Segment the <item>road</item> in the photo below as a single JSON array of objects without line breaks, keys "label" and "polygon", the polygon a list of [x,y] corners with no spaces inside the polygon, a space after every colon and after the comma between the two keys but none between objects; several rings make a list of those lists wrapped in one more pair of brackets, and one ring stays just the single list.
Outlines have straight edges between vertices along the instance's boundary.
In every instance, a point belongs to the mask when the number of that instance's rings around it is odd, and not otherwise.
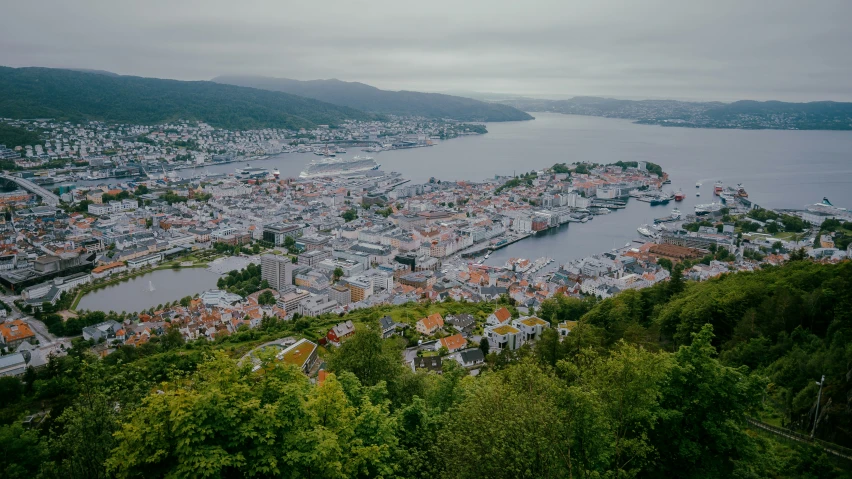
[{"label": "road", "polygon": [[60,201],[59,197],[46,189],[28,180],[18,177],[2,174],[0,174],[0,177],[16,183],[22,188],[31,192],[39,196],[45,204],[52,206],[58,206]]},{"label": "road", "polygon": [[62,343],[70,347],[70,339],[66,338],[58,338],[47,330],[46,324],[32,317],[25,314],[17,308],[14,301],[22,299],[20,296],[4,294],[0,294],[0,299],[12,309],[12,310],[4,320],[9,321],[16,319],[22,319],[28,324],[35,334],[41,346],[53,345],[55,343]]}]

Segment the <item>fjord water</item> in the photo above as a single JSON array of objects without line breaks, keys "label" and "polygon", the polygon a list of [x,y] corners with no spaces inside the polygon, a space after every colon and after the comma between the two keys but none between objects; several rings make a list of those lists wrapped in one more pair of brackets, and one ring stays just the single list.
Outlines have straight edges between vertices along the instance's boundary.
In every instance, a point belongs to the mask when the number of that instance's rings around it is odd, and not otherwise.
[{"label": "fjord water", "polygon": [[[556,163],[582,161],[606,164],[618,161],[650,161],[661,165],[673,182],[665,188],[674,191],[681,189],[686,193],[686,201],[653,207],[646,203],[630,201],[627,208],[595,219],[585,224],[571,224],[538,237],[525,240],[493,253],[486,264],[501,265],[510,257],[551,257],[560,262],[619,247],[637,236],[636,227],[668,214],[675,205],[685,214],[693,212],[694,204],[713,202],[712,185],[718,179],[731,186],[742,183],[756,204],[774,208],[799,208],[827,197],[837,206],[852,207],[852,132],[837,131],[741,130],[700,129],[638,125],[626,120],[536,112],[534,121],[487,124],[489,134],[443,141],[432,147],[371,153],[386,171],[398,171],[413,182],[425,182],[430,178],[479,180],[496,175],[510,175],[550,166]],[[306,163],[318,157],[310,154],[285,154],[252,164],[272,169],[278,167],[283,177],[297,176]],[[232,173],[239,164],[212,167],[211,171]],[[697,181],[702,181],[701,197],[695,197]],[[366,154],[352,147],[346,155]]]}]

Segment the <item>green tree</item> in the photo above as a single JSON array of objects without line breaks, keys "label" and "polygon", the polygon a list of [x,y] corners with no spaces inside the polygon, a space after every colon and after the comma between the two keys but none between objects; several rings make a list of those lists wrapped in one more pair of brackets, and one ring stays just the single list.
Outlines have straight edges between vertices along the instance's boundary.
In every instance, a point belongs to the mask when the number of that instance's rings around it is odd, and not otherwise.
[{"label": "green tree", "polygon": [[685,287],[685,281],[683,277],[683,269],[684,269],[682,264],[677,264],[671,272],[671,276],[668,283],[668,293],[670,296],[674,296],[684,291]]},{"label": "green tree", "polygon": [[275,304],[276,300],[275,296],[273,294],[271,290],[264,290],[258,297],[258,305],[270,305]]},{"label": "green tree", "polygon": [[344,272],[342,268],[338,267],[336,267],[333,272],[333,281],[336,282],[342,277],[344,276]]},{"label": "green tree", "polygon": [[197,372],[190,377],[162,386],[161,392],[150,394],[115,435],[117,445],[107,463],[109,473],[119,477],[310,477],[389,477],[392,473],[391,460],[396,447],[394,423],[384,402],[371,402],[371,388],[362,388],[357,379],[350,379],[348,389],[331,374],[320,387],[312,387],[306,377],[295,367],[275,360],[272,353],[263,357],[261,371],[254,373],[219,353],[214,358],[200,365]]},{"label": "green tree", "polygon": [[351,208],[343,213],[341,216],[346,222],[349,222],[354,220],[358,218],[357,211],[353,208]]},{"label": "green tree", "polygon": [[658,258],[657,260],[657,264],[661,267],[667,270],[671,273],[672,272],[673,264],[671,260],[667,258]]},{"label": "green tree", "polygon": [[670,377],[662,391],[660,419],[651,436],[659,453],[659,460],[651,467],[657,474],[681,477],[735,477],[740,464],[754,458],[755,450],[754,442],[745,432],[746,414],[755,409],[762,399],[765,383],[762,379],[747,374],[746,368],[737,369],[724,366],[715,358],[716,351],[711,342],[713,337],[712,326],[705,325],[688,346],[682,346],[675,355]]},{"label": "green tree", "polygon": [[0,425],[0,477],[11,479],[28,479],[35,476],[45,464],[48,458],[48,452],[47,441],[40,437],[37,431],[24,429],[20,423],[16,421],[8,425]]},{"label": "green tree", "polygon": [[483,353],[483,355],[487,356],[489,352],[490,346],[489,342],[487,338],[483,336],[480,340],[479,347],[479,348]]}]

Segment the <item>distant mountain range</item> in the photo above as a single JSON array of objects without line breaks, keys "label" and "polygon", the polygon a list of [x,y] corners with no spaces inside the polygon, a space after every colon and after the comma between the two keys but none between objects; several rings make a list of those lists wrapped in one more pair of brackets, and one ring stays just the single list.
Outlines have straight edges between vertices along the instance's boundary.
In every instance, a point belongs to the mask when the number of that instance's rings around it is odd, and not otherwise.
[{"label": "distant mountain range", "polygon": [[776,101],[761,102],[744,100],[732,103],[710,102],[687,102],[671,100],[622,100],[594,97],[577,97],[567,100],[546,100],[523,98],[504,100],[499,102],[529,112],[555,112],[569,114],[631,119],[639,123],[666,126],[705,128],[766,129],[837,130],[852,130],[852,104],[826,101],[805,103],[791,103]]},{"label": "distant mountain range", "polygon": [[376,116],[355,109],[290,94],[228,85],[207,81],[183,81],[115,75],[110,72],[39,68],[16,68],[0,67],[0,117],[21,119],[28,118],[53,118],[63,120],[98,120],[117,123],[154,124],[180,119],[205,121],[213,126],[232,129],[249,129],[271,127],[296,129],[312,127],[321,124],[334,125],[346,120],[370,120]]},{"label": "distant mountain range", "polygon": [[220,83],[283,92],[315,99],[334,104],[346,106],[367,112],[405,116],[419,116],[438,119],[451,119],[461,121],[507,121],[532,120],[532,116],[509,105],[485,102],[469,98],[436,93],[382,90],[362,83],[341,81],[337,79],[304,81],[281,78],[250,76],[218,76],[211,81]]}]

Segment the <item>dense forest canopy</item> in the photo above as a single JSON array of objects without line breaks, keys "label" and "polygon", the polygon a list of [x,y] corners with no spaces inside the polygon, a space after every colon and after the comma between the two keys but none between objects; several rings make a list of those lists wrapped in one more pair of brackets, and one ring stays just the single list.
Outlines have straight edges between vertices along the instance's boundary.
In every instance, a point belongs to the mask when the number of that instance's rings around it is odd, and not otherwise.
[{"label": "dense forest canopy", "polygon": [[[475,377],[452,361],[445,361],[442,375],[415,373],[400,360],[406,338],[383,339],[377,327],[379,317],[416,315],[432,308],[481,316],[499,304],[452,302],[429,305],[382,306],[348,313],[359,331],[340,347],[321,352],[331,373],[317,386],[297,369],[262,354],[259,370],[237,360],[250,349],[269,340],[340,320],[336,317],[304,318],[294,321],[264,320],[261,327],[212,342],[187,343],[173,330],[138,348],[124,347],[99,360],[79,341],[67,357],[53,360],[47,368],[18,379],[0,379],[0,476],[5,477],[269,477],[552,478],[575,477],[733,477],[824,478],[849,477],[849,463],[832,460],[818,447],[776,442],[747,428],[747,416],[805,431],[813,423],[814,381],[826,374],[816,436],[849,446],[848,373],[852,358],[852,262],[830,265],[795,260],[782,267],[727,275],[702,283],[684,283],[675,266],[671,281],[640,291],[627,291],[604,301],[557,296],[544,302],[537,315],[550,322],[579,322],[562,341],[552,328],[532,347],[489,353],[481,375]],[[25,430],[19,423],[20,416],[44,406],[52,411],[39,430]]]},{"label": "dense forest canopy", "polygon": [[281,128],[296,129],[313,127],[320,124],[335,125],[345,120],[362,120],[373,119],[370,115],[355,109],[288,94],[202,81],[183,81],[125,76],[115,76],[61,69],[0,67],[0,117],[21,119],[48,118],[77,121],[86,120],[98,120],[116,123],[157,124],[181,119],[203,121],[217,127],[232,129]]},{"label": "dense forest canopy", "polygon": [[0,122],[0,145],[4,145],[10,149],[20,146],[35,145],[41,143],[40,135],[36,132],[28,130],[24,128],[17,127]]}]

